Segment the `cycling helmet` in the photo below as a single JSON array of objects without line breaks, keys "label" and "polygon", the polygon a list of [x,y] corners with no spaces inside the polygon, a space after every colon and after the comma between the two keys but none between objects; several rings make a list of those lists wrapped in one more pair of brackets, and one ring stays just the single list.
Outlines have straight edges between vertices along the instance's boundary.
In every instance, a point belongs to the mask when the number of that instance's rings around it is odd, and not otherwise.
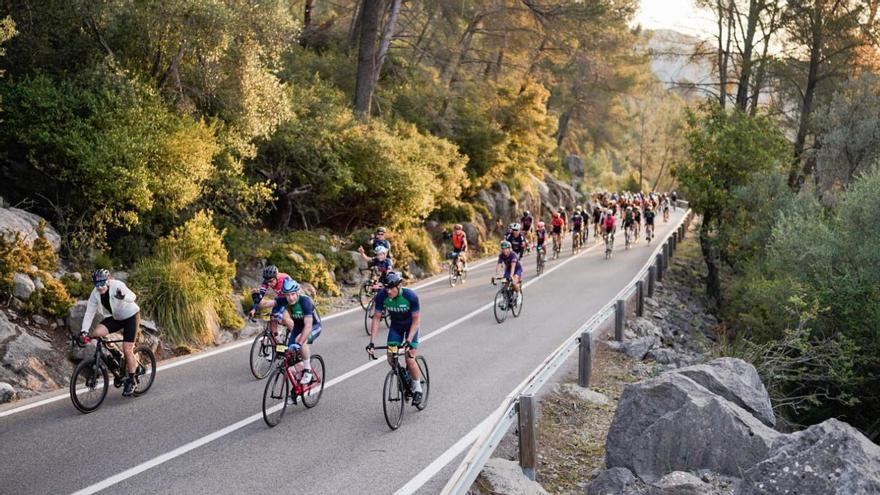
[{"label": "cycling helmet", "polygon": [[553,215],[554,218],[558,218],[560,215],[560,213],[558,212],[554,212]]},{"label": "cycling helmet", "polygon": [[383,227],[378,227],[376,231],[376,234],[382,233],[382,234],[386,233],[386,229]]},{"label": "cycling helmet", "polygon": [[510,249],[511,247],[511,243],[505,240],[506,241],[501,241],[500,246],[501,249]]},{"label": "cycling helmet", "polygon": [[510,229],[513,230],[519,230],[521,229],[521,225],[518,223],[514,223],[510,224]]},{"label": "cycling helmet", "polygon": [[387,254],[388,250],[386,247],[380,245],[375,248],[374,251],[376,255],[385,254]]},{"label": "cycling helmet", "polygon": [[385,276],[385,280],[384,281],[383,286],[388,289],[392,288],[397,287],[402,283],[403,279],[401,275],[397,272],[393,271],[389,271]]},{"label": "cycling helmet", "polygon": [[537,224],[537,228],[540,229],[544,229],[545,227],[545,223],[543,221],[539,221]]},{"label": "cycling helmet", "polygon": [[285,278],[282,284],[281,292],[285,295],[298,292],[300,289],[300,285],[296,281],[291,278]]},{"label": "cycling helmet", "polygon": [[634,208],[631,206],[627,206],[626,209],[628,211],[630,211]]},{"label": "cycling helmet", "polygon": [[274,265],[268,265],[263,269],[262,276],[264,281],[272,279],[276,277],[278,273],[278,268]]},{"label": "cycling helmet", "polygon": [[464,227],[460,224],[455,224],[454,229],[455,230],[462,230],[463,228]]},{"label": "cycling helmet", "polygon": [[109,270],[105,269],[97,269],[92,276],[92,280],[96,285],[100,283],[102,286],[109,279],[110,274]]},{"label": "cycling helmet", "polygon": [[525,210],[524,215],[525,216],[527,217],[531,215],[530,211],[529,210]]}]

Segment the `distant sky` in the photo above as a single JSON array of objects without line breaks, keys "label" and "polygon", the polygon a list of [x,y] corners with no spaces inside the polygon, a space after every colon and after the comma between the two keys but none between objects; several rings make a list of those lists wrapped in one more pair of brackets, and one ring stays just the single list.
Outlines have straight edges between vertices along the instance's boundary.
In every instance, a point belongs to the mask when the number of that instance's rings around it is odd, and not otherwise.
[{"label": "distant sky", "polygon": [[668,29],[705,38],[712,35],[714,28],[711,14],[707,11],[694,7],[694,0],[641,0],[641,5],[634,20],[634,24],[641,24],[644,29]]}]

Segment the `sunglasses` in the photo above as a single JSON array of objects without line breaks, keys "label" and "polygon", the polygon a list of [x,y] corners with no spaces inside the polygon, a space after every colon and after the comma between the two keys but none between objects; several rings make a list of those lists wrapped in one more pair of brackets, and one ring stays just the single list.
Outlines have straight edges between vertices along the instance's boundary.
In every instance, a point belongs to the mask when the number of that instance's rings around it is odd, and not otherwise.
[{"label": "sunglasses", "polygon": [[95,282],[95,284],[94,284],[96,288],[100,288],[104,287],[107,283],[107,281],[98,281],[100,282]]}]

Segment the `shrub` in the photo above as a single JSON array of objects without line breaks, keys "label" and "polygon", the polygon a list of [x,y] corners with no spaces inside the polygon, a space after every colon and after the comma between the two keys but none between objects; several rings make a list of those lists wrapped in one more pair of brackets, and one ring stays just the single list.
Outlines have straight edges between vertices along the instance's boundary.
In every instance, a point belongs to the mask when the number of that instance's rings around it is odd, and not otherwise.
[{"label": "shrub", "polygon": [[424,229],[418,228],[413,228],[404,231],[401,236],[401,239],[408,252],[412,255],[413,261],[423,269],[426,273],[431,274],[438,273],[440,269],[438,261],[439,259],[439,254],[429,235]]},{"label": "shrub", "polygon": [[333,270],[327,261],[318,258],[296,243],[285,243],[274,246],[272,252],[268,258],[268,262],[277,266],[279,270],[288,274],[300,283],[307,282],[313,285],[319,291],[337,297],[341,292],[332,276]]},{"label": "shrub", "polygon": [[82,277],[78,280],[70,274],[64,274],[60,280],[70,295],[79,298],[85,298],[89,296],[94,287],[87,275]]},{"label": "shrub", "polygon": [[63,283],[56,279],[52,278],[50,274],[40,271],[30,274],[35,277],[39,277],[43,284],[43,288],[35,291],[28,300],[25,306],[28,311],[32,313],[45,313],[50,315],[59,317],[67,315],[68,311],[73,305],[75,301],[68,293],[66,288]]}]

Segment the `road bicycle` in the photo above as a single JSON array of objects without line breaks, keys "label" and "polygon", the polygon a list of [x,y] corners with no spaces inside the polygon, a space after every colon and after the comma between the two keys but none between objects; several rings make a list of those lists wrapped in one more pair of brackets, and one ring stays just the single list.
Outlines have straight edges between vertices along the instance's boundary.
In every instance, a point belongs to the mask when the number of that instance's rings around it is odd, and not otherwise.
[{"label": "road bicycle", "polygon": [[367,310],[367,307],[378,292],[380,288],[378,271],[374,268],[360,270],[362,274],[369,272],[370,275],[361,284],[358,295],[358,299],[362,309]]},{"label": "road bicycle", "polygon": [[630,247],[634,239],[634,235],[633,228],[632,226],[625,228],[625,248],[627,251]]},{"label": "road bicycle", "polygon": [[460,253],[456,252],[452,252],[450,255],[451,261],[449,269],[449,282],[451,287],[455,287],[458,282],[465,283],[467,279],[467,265],[466,260],[459,261]]},{"label": "road bicycle", "polygon": [[[388,349],[388,354],[392,355],[391,368],[386,375],[384,382],[382,399],[384,416],[387,424],[393,430],[398,429],[401,423],[406,404],[410,403],[413,395],[412,388],[412,376],[405,364],[401,365],[399,360],[410,348],[405,344],[401,346],[379,346],[372,349],[377,350]],[[429,371],[427,363],[423,356],[419,355],[414,358],[420,370],[421,380],[422,400],[419,404],[414,406],[418,411],[424,410],[428,404],[430,385]],[[376,355],[370,355],[373,360],[378,359]]]},{"label": "road bicycle", "polygon": [[543,273],[546,261],[546,249],[542,246],[536,246],[536,259],[537,257],[536,266],[536,272],[539,277]]},{"label": "road bicycle", "polygon": [[580,232],[576,231],[572,231],[572,255],[576,254],[580,251],[581,241]]},{"label": "road bicycle", "polygon": [[[113,375],[113,385],[117,388],[122,387],[127,379],[127,369],[123,353],[112,346],[123,343],[123,339],[113,340],[104,337],[92,339],[96,342],[94,355],[83,360],[74,368],[70,380],[69,390],[71,399],[76,409],[83,413],[89,413],[98,409],[106,397],[109,387],[109,374]],[[135,387],[133,395],[138,396],[146,393],[154,382],[156,370],[156,358],[149,346],[142,344],[134,348],[133,352],[138,363],[135,373]],[[81,347],[86,347],[77,337],[71,336],[72,344]]]},{"label": "road bicycle", "polygon": [[[250,370],[254,377],[260,380],[266,377],[272,369],[275,360],[280,357],[275,351],[277,344],[284,344],[287,342],[288,330],[283,325],[277,324],[276,329],[284,334],[276,335],[271,328],[271,320],[267,320],[264,330],[256,336],[252,344],[249,357]],[[250,321],[256,321],[253,317]]]},{"label": "road bicycle", "polygon": [[605,249],[605,258],[606,260],[611,258],[613,253],[613,245],[614,239],[612,234],[607,233],[604,235]]},{"label": "road bicycle", "polygon": [[307,408],[315,407],[319,401],[325,385],[326,375],[323,357],[318,354],[311,355],[309,360],[312,372],[312,380],[307,384],[301,384],[303,369],[303,358],[300,350],[289,350],[285,344],[277,344],[274,351],[284,358],[279,359],[265,386],[262,401],[262,410],[263,418],[268,426],[273,427],[279,423],[286,411],[288,405],[296,405],[298,398],[302,400],[303,405]]},{"label": "road bicycle", "polygon": [[[518,317],[521,313],[523,301],[522,286],[518,292],[513,291],[512,279],[509,277],[505,277],[500,288],[495,297],[494,310],[495,319],[499,324],[506,320],[508,311],[512,313],[514,317]],[[492,285],[498,285],[496,280],[493,276],[492,281]]]},{"label": "road bicycle", "polygon": [[561,251],[561,234],[553,234],[553,252],[552,259],[554,260],[558,259]]}]

